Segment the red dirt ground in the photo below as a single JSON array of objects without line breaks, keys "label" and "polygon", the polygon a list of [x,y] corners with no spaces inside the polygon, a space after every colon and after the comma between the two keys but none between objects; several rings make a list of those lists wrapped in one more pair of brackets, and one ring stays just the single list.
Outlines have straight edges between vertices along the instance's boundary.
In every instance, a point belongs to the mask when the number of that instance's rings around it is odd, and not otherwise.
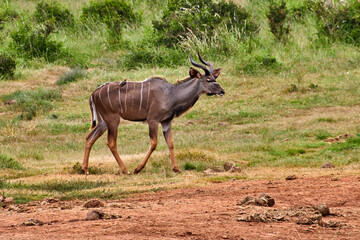
[{"label": "red dirt ground", "polygon": [[[339,177],[327,176],[326,177],[304,178],[292,180],[239,180],[222,183],[214,183],[207,187],[178,189],[135,195],[125,199],[104,201],[105,206],[100,208],[104,213],[118,214],[123,217],[118,219],[85,221],[86,214],[91,210],[83,207],[85,201],[46,202],[21,205],[22,209],[16,210],[0,209],[0,239],[247,239],[360,239],[360,176],[343,176]],[[261,193],[266,193],[275,199],[275,205],[270,207],[247,206],[246,209],[252,211],[267,211],[271,209],[283,210],[298,206],[313,206],[323,203],[328,205],[332,215],[321,218],[326,222],[333,221],[338,222],[341,226],[333,227],[323,227],[318,224],[306,225],[299,225],[293,220],[289,218],[284,221],[266,222],[246,222],[238,220],[244,207],[236,204],[247,196],[257,196]],[[20,225],[32,217],[45,223],[40,226],[26,226]],[[70,208],[61,210],[60,206],[67,206]]]}]

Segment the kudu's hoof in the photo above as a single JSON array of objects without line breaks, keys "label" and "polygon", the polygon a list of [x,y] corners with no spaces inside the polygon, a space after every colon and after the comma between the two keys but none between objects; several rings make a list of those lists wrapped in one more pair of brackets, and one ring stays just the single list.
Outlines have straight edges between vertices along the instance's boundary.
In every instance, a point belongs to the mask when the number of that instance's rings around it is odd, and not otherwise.
[{"label": "kudu's hoof", "polygon": [[89,173],[89,171],[87,170],[81,169],[80,174],[84,175],[88,175]]},{"label": "kudu's hoof", "polygon": [[137,174],[142,170],[135,169],[133,173],[136,174]]},{"label": "kudu's hoof", "polygon": [[173,171],[176,173],[182,173],[182,171],[181,170],[177,168],[173,168]]}]

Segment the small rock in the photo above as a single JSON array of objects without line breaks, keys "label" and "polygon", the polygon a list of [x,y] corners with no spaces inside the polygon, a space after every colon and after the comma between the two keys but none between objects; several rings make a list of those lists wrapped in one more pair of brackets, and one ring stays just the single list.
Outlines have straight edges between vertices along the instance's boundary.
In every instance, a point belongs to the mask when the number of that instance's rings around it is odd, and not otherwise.
[{"label": "small rock", "polygon": [[103,219],[117,219],[122,218],[122,216],[117,214],[114,214],[104,213],[102,217],[100,218]]},{"label": "small rock", "polygon": [[227,172],[228,171],[234,168],[235,166],[236,165],[232,162],[227,162],[225,163],[224,164],[224,168]]},{"label": "small rock", "polygon": [[30,209],[25,207],[22,205],[10,205],[6,207],[8,211],[14,211],[20,213],[25,212],[29,212],[30,210]]},{"label": "small rock", "polygon": [[295,175],[292,175],[288,176],[284,179],[289,180],[293,180],[297,179],[297,176]]},{"label": "small rock", "polygon": [[330,215],[330,211],[328,206],[326,206],[328,205],[324,203],[322,204],[321,204],[315,207],[315,209],[319,211],[320,212],[322,216],[326,216]]},{"label": "small rock", "polygon": [[268,206],[270,207],[274,205],[275,204],[275,200],[267,194],[263,193],[257,198],[253,198],[255,197],[249,196],[245,197],[242,201],[238,202],[237,205],[251,205],[264,206]]},{"label": "small rock", "polygon": [[248,196],[246,197],[241,201],[236,204],[238,205],[246,205],[255,204],[255,198],[251,196]]},{"label": "small rock", "polygon": [[209,168],[203,171],[203,173],[205,173],[207,175],[213,175],[214,173],[212,169]]},{"label": "small rock", "polygon": [[262,206],[268,206],[270,207],[274,205],[275,204],[275,200],[270,196],[268,194],[262,193],[257,199],[260,204],[260,202],[264,205],[259,205]]},{"label": "small rock", "polygon": [[222,168],[218,167],[214,167],[212,168],[213,172],[224,172],[224,170]]},{"label": "small rock", "polygon": [[91,200],[85,203],[84,206],[86,208],[93,208],[104,207],[104,203],[103,203],[100,201],[96,199],[92,199],[94,200]]},{"label": "small rock", "polygon": [[59,201],[58,199],[52,198],[46,198],[40,203],[43,205],[50,204],[51,203],[55,203]]},{"label": "small rock", "polygon": [[333,164],[334,163],[328,162],[324,164],[320,167],[323,168],[335,168],[335,165]]},{"label": "small rock", "polygon": [[303,225],[311,225],[315,223],[309,218],[304,216],[301,216],[297,218],[296,223],[296,224]]},{"label": "small rock", "polygon": [[61,210],[63,210],[72,209],[73,207],[73,205],[72,204],[64,203],[60,203],[59,206]]},{"label": "small rock", "polygon": [[22,226],[42,226],[44,223],[41,221],[37,219],[30,219],[25,222],[20,225]]},{"label": "small rock", "polygon": [[102,218],[104,214],[102,211],[98,210],[90,210],[87,214],[85,220],[89,221],[94,220],[98,220]]},{"label": "small rock", "polygon": [[322,220],[318,222],[319,225],[323,227],[332,228],[337,228],[342,226],[344,225],[340,223],[342,222],[336,221],[330,221],[326,222]]}]

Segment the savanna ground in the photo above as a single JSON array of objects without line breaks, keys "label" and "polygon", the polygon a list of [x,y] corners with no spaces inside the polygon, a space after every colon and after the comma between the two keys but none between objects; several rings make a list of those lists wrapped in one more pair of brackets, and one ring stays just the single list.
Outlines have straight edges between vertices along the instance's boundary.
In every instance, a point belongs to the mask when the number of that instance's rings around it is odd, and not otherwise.
[{"label": "savanna ground", "polygon": [[[12,76],[0,77],[0,186],[4,197],[15,199],[15,205],[0,208],[0,235],[2,239],[83,238],[178,239],[358,239],[360,225],[357,219],[359,208],[360,90],[360,53],[355,31],[350,34],[333,32],[327,36],[318,18],[337,22],[337,12],[333,9],[326,15],[318,17],[306,1],[286,1],[286,11],[279,4],[280,13],[288,13],[282,25],[277,25],[278,31],[271,32],[271,21],[267,14],[271,9],[270,1],[235,1],[250,13],[249,19],[257,24],[253,35],[224,23],[211,31],[203,24],[198,26],[203,33],[199,36],[191,24],[186,25],[192,30],[173,46],[169,46],[153,35],[162,31],[152,29],[166,12],[166,1],[133,1],[129,4],[135,11],[135,23],[127,22],[120,31],[107,22],[92,24],[81,20],[82,8],[88,1],[66,1],[74,18],[71,26],[52,25],[56,19],[48,19],[44,24],[34,13],[39,1],[1,1],[0,30],[0,55],[4,53],[16,60],[16,70]],[[158,146],[144,170],[138,175],[119,175],[119,169],[106,144],[106,134],[97,141],[90,156],[90,176],[79,175],[86,135],[90,126],[89,94],[104,82],[124,80],[141,81],[151,76],[160,75],[172,83],[186,76],[190,67],[188,55],[200,51],[205,59],[223,69],[218,81],[227,93],[222,98],[202,96],[192,109],[173,122],[173,132],[176,156],[183,174],[172,173],[167,147],[160,131]],[[336,226],[330,227],[316,223],[309,225],[297,224],[295,218],[287,216],[285,221],[255,222],[237,221],[243,214],[262,213],[275,209],[282,212],[290,208],[315,206],[321,203],[328,204],[332,215],[323,217],[324,222],[334,221]],[[119,127],[118,150],[129,170],[134,170],[149,147],[147,124],[122,121]],[[104,202],[103,212],[122,215],[117,219],[84,221],[88,209],[82,207],[86,201],[95,198]],[[17,35],[26,38],[25,32],[37,34],[48,44],[45,53],[24,48],[25,43],[16,43]],[[257,196],[265,192],[275,199],[274,207],[250,206],[246,209],[236,204],[247,196]],[[222,167],[225,162],[232,162],[242,169],[241,173],[204,173],[205,169]],[[20,225],[31,218],[43,221],[42,226],[26,226]],[[326,169],[320,167],[330,161],[336,168]],[[33,23],[34,29],[23,28],[25,22]],[[49,26],[56,28],[50,35],[45,31]],[[297,175],[296,180],[285,180],[286,176]],[[203,18],[211,21],[205,8]],[[357,1],[349,1],[358,9]],[[335,9],[343,7],[335,4]],[[53,198],[56,202],[46,201]]]},{"label": "savanna ground", "polygon": [[[84,220],[90,209],[84,207],[85,201],[57,201],[53,199],[25,204],[20,207],[0,212],[0,236],[4,239],[134,239],[357,239],[360,233],[359,211],[360,191],[360,177],[348,176],[343,171],[325,170],[322,177],[301,173],[301,177],[294,180],[238,180],[234,178],[230,181],[219,183],[212,183],[207,186],[175,189],[150,193],[135,194],[124,199],[112,200],[105,201],[103,207],[97,208],[106,213],[116,215],[117,219]],[[335,224],[331,225],[317,224],[299,224],[299,213],[306,207],[319,205],[325,201],[330,209],[330,215],[322,217],[322,222]],[[287,215],[282,221],[252,222],[238,221],[245,215],[264,214],[273,210],[279,212],[293,211],[294,216]],[[249,206],[243,207],[238,204],[246,196],[254,196],[265,192],[275,199],[275,205],[271,207]],[[26,226],[30,219],[41,221],[41,225]]]}]

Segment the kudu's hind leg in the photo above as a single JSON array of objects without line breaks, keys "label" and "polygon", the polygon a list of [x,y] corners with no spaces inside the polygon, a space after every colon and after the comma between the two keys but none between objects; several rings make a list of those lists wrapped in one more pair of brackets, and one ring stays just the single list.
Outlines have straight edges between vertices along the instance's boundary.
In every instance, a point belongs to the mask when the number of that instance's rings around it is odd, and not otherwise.
[{"label": "kudu's hind leg", "polygon": [[90,152],[93,145],[100,136],[105,132],[107,128],[106,124],[102,121],[99,121],[99,122],[93,130],[87,135],[86,139],[85,150],[82,168],[82,174],[83,172],[86,176],[88,173],[88,165]]},{"label": "kudu's hind leg", "polygon": [[118,153],[117,148],[117,138],[119,121],[115,122],[117,123],[108,124],[108,133],[107,144],[112,153],[116,160],[119,166],[124,174],[130,174],[125,165],[121,159]]},{"label": "kudu's hind leg", "polygon": [[164,122],[166,123],[161,123],[165,140],[167,144],[170,154],[171,161],[172,165],[172,170],[175,172],[181,173],[181,171],[178,166],[176,161],[174,151],[174,147],[172,135],[171,128],[171,122]]},{"label": "kudu's hind leg", "polygon": [[158,126],[158,122],[149,122],[149,128],[150,144],[150,148],[144,159],[138,166],[134,171],[134,174],[136,174],[140,172],[145,166],[152,153],[156,148],[157,144]]}]

